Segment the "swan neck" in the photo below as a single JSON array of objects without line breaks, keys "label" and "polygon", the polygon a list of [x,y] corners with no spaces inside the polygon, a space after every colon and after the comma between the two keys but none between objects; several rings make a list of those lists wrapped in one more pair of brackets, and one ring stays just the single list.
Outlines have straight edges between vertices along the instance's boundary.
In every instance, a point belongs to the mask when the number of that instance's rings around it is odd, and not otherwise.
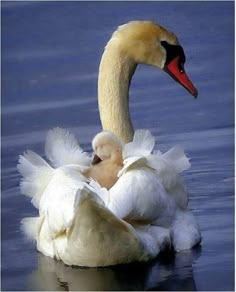
[{"label": "swan neck", "polygon": [[125,143],[132,141],[134,132],[133,126],[131,120],[129,108],[129,88],[131,80],[136,68],[137,64],[120,51],[118,47],[107,46],[102,57],[99,70],[98,87],[98,98],[100,117],[103,129],[111,131]]}]

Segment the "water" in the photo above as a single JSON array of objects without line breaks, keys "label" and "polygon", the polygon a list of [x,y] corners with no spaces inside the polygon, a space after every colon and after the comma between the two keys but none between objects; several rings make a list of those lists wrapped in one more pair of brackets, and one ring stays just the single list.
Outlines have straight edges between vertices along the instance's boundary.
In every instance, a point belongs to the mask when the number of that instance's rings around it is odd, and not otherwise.
[{"label": "water", "polygon": [[[2,290],[148,290],[234,290],[234,2],[170,2],[2,2],[2,265]],[[99,61],[105,44],[112,32],[118,25],[134,19],[148,19],[162,24],[177,34],[184,48],[187,57],[186,70],[199,91],[199,99],[195,100],[180,86],[159,70],[149,67],[139,66],[132,83],[130,96],[132,116],[135,128],[149,128],[157,138],[158,148],[164,151],[176,144],[181,144],[191,158],[192,168],[183,175],[190,194],[189,204],[198,220],[201,227],[203,238],[201,246],[188,252],[182,252],[175,255],[164,255],[152,262],[145,264],[99,269],[71,268],[37,253],[35,246],[25,240],[20,230],[20,220],[24,217],[38,214],[28,199],[20,194],[18,185],[20,177],[16,170],[18,155],[27,149],[31,149],[43,155],[43,145],[47,130],[56,126],[68,128],[76,135],[84,149],[91,150],[90,140],[100,127],[96,95],[97,76]]]}]

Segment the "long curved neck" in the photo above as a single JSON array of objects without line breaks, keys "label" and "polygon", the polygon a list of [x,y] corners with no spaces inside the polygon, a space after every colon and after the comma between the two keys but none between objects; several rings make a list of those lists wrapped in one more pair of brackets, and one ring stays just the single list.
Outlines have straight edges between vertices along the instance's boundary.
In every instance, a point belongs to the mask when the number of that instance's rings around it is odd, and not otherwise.
[{"label": "long curved neck", "polygon": [[100,63],[98,83],[98,101],[101,121],[103,129],[111,131],[126,143],[132,140],[134,132],[129,110],[129,90],[130,82],[136,68],[137,64],[122,53],[117,46],[108,45],[105,50]]}]

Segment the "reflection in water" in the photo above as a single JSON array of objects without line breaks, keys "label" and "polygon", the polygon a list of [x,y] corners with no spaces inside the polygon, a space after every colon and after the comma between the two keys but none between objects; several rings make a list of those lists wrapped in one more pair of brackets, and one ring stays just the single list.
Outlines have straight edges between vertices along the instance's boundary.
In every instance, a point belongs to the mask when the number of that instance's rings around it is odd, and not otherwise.
[{"label": "reflection in water", "polygon": [[140,264],[141,263],[103,268],[85,268],[71,267],[64,265],[61,261],[57,261],[38,253],[38,268],[29,276],[28,287],[29,290],[38,290],[65,291],[82,290],[86,291],[99,290],[101,291],[110,290],[177,290],[196,291],[197,289],[195,284],[192,265],[195,260],[201,255],[201,245],[191,250],[174,254],[164,254],[160,256],[154,261],[148,263]]}]

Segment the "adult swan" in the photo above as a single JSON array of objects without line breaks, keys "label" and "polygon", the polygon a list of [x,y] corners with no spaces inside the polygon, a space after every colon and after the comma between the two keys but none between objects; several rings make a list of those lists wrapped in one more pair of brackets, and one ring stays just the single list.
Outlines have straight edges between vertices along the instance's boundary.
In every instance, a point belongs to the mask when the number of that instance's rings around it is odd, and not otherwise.
[{"label": "adult swan", "polygon": [[[179,173],[191,166],[181,147],[174,147],[166,153],[153,152],[155,142],[153,137],[149,131],[141,130],[134,132],[129,113],[128,94],[131,79],[135,71],[137,64],[141,63],[155,66],[164,70],[187,89],[192,95],[197,96],[197,91],[187,76],[184,70],[185,55],[175,35],[162,27],[148,21],[134,21],[121,26],[112,36],[106,47],[100,64],[98,86],[98,94],[100,115],[103,129],[112,132],[120,139],[122,147],[123,167],[118,174],[119,180],[109,189],[103,188],[93,180],[89,180],[83,175],[91,164],[92,158],[82,151],[73,135],[64,130],[56,128],[50,131],[47,137],[45,149],[46,155],[51,165],[35,153],[29,151],[20,157],[18,168],[23,176],[21,187],[22,193],[32,197],[32,202],[39,210],[39,216],[34,218],[25,218],[22,225],[26,234],[37,241],[37,249],[47,256],[54,257],[69,265],[90,266],[88,267],[106,266],[137,261],[144,261],[154,258],[163,248],[172,246],[176,251],[190,248],[199,243],[201,239],[199,228],[190,210],[187,209],[188,195],[181,181]],[[99,153],[104,150],[101,142]],[[108,173],[104,170],[104,177]]]}]

